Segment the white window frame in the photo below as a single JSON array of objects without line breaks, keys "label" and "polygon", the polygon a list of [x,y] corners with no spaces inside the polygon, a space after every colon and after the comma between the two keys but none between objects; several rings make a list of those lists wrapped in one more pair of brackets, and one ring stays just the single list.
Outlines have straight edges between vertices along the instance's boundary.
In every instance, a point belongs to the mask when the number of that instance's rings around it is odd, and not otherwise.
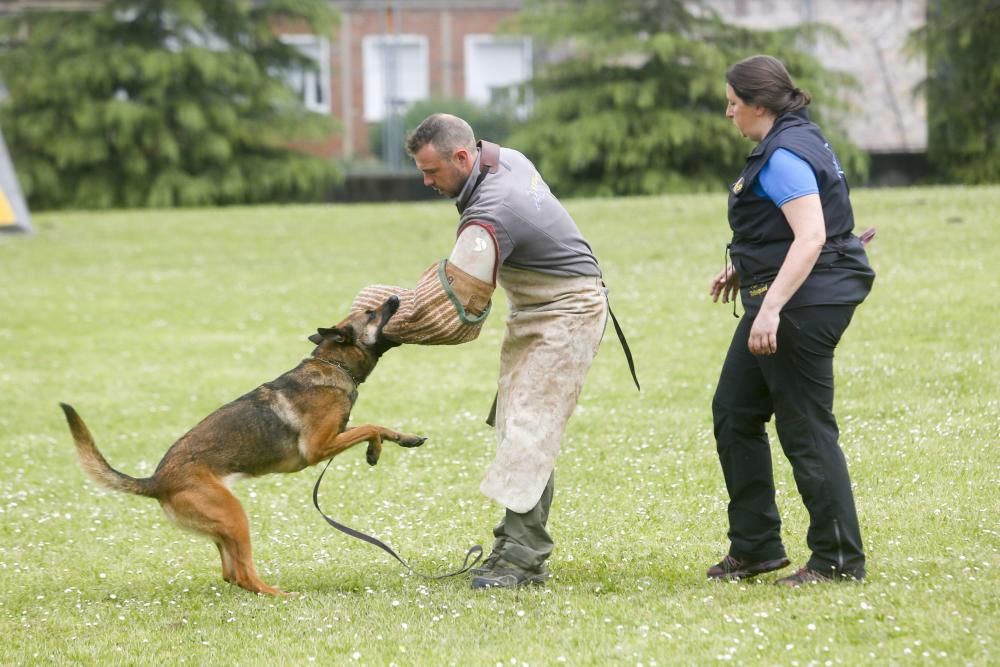
[{"label": "white window frame", "polygon": [[[467,34],[464,38],[464,59],[465,98],[481,105],[488,105],[492,100],[492,90],[503,87],[511,88],[531,79],[533,71],[532,41],[530,37],[517,35],[475,34]],[[506,43],[520,45],[522,70],[520,78],[508,81],[502,81],[495,85],[484,84],[483,72],[489,70],[481,66],[481,60],[475,54],[478,47],[498,43]],[[524,114],[528,111],[526,104],[518,107],[519,114]]]},{"label": "white window frame", "polygon": [[[364,36],[362,40],[364,95],[363,117],[366,122],[379,122],[386,118],[389,107],[394,104],[397,112],[401,112],[413,102],[425,99],[429,96],[429,41],[426,35],[414,34],[382,35],[375,34]],[[415,76],[408,77],[405,82],[397,81],[398,98],[394,101],[388,99],[386,82],[391,73],[387,71],[391,64],[384,57],[387,47],[396,45],[404,47],[417,47],[417,53],[414,59],[407,58],[407,64],[412,66],[416,60]],[[397,70],[396,75],[402,76],[401,70]],[[408,90],[401,90],[405,86]]]},{"label": "white window frame", "polygon": [[[279,36],[281,41],[297,48],[301,54],[313,60],[317,66],[316,70],[294,70],[284,73],[293,89],[301,90],[305,107],[313,112],[328,114],[332,113],[331,90],[330,41],[313,34],[284,34]],[[318,90],[321,100],[315,95]]]}]

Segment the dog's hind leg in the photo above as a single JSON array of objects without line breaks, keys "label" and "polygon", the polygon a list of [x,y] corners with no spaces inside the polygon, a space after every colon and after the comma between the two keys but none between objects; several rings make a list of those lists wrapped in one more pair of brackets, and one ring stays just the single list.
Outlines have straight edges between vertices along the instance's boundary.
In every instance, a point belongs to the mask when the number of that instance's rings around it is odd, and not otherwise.
[{"label": "dog's hind leg", "polygon": [[270,595],[285,595],[283,591],[264,582],[258,575],[253,563],[248,518],[242,506],[237,499],[220,480],[202,478],[196,486],[190,486],[173,494],[162,502],[169,507],[168,513],[181,525],[209,536],[217,546],[220,554],[224,579],[252,592]]},{"label": "dog's hind leg", "polygon": [[223,579],[228,583],[235,584],[236,579],[234,566],[232,560],[229,556],[228,552],[223,548],[223,544],[220,542],[215,542],[216,546],[219,552],[222,565]]}]

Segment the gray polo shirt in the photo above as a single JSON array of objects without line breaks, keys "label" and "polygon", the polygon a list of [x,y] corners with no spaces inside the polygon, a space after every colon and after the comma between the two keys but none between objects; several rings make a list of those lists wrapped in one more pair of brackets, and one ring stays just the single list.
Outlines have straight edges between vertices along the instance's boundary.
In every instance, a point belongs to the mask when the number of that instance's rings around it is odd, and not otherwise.
[{"label": "gray polo shirt", "polygon": [[456,201],[460,213],[459,232],[469,223],[479,223],[490,229],[497,240],[500,265],[560,276],[601,276],[601,270],[591,248],[569,214],[551,192],[530,160],[516,150],[501,147],[498,172],[489,174],[476,186],[480,173],[480,154],[469,177]]}]

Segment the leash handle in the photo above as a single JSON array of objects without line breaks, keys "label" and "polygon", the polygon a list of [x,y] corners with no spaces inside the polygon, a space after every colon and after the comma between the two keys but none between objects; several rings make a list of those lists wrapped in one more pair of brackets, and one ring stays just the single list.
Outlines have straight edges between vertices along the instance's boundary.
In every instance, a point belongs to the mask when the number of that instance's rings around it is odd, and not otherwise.
[{"label": "leash handle", "polygon": [[[327,523],[336,529],[350,536],[369,543],[383,550],[402,564],[407,570],[425,579],[434,580],[444,579],[465,573],[477,564],[483,558],[483,549],[481,545],[473,545],[466,553],[461,569],[449,573],[438,575],[428,575],[414,569],[407,563],[389,546],[377,538],[349,527],[336,521],[323,512],[318,501],[318,493],[321,482],[332,461],[331,457],[321,472],[314,486],[312,497],[314,506]],[[470,562],[474,554],[475,558]]]}]

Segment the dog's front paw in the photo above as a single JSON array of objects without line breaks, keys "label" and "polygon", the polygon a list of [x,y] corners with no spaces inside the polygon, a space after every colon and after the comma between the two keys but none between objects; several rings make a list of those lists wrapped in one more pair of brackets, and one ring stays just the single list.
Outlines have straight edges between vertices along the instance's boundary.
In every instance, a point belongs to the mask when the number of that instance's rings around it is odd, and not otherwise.
[{"label": "dog's front paw", "polygon": [[375,466],[379,460],[381,452],[381,444],[372,441],[368,446],[366,453],[366,461],[371,466]]},{"label": "dog's front paw", "polygon": [[415,435],[404,434],[404,435],[399,441],[400,445],[408,448],[417,447],[423,444],[427,438]]}]

